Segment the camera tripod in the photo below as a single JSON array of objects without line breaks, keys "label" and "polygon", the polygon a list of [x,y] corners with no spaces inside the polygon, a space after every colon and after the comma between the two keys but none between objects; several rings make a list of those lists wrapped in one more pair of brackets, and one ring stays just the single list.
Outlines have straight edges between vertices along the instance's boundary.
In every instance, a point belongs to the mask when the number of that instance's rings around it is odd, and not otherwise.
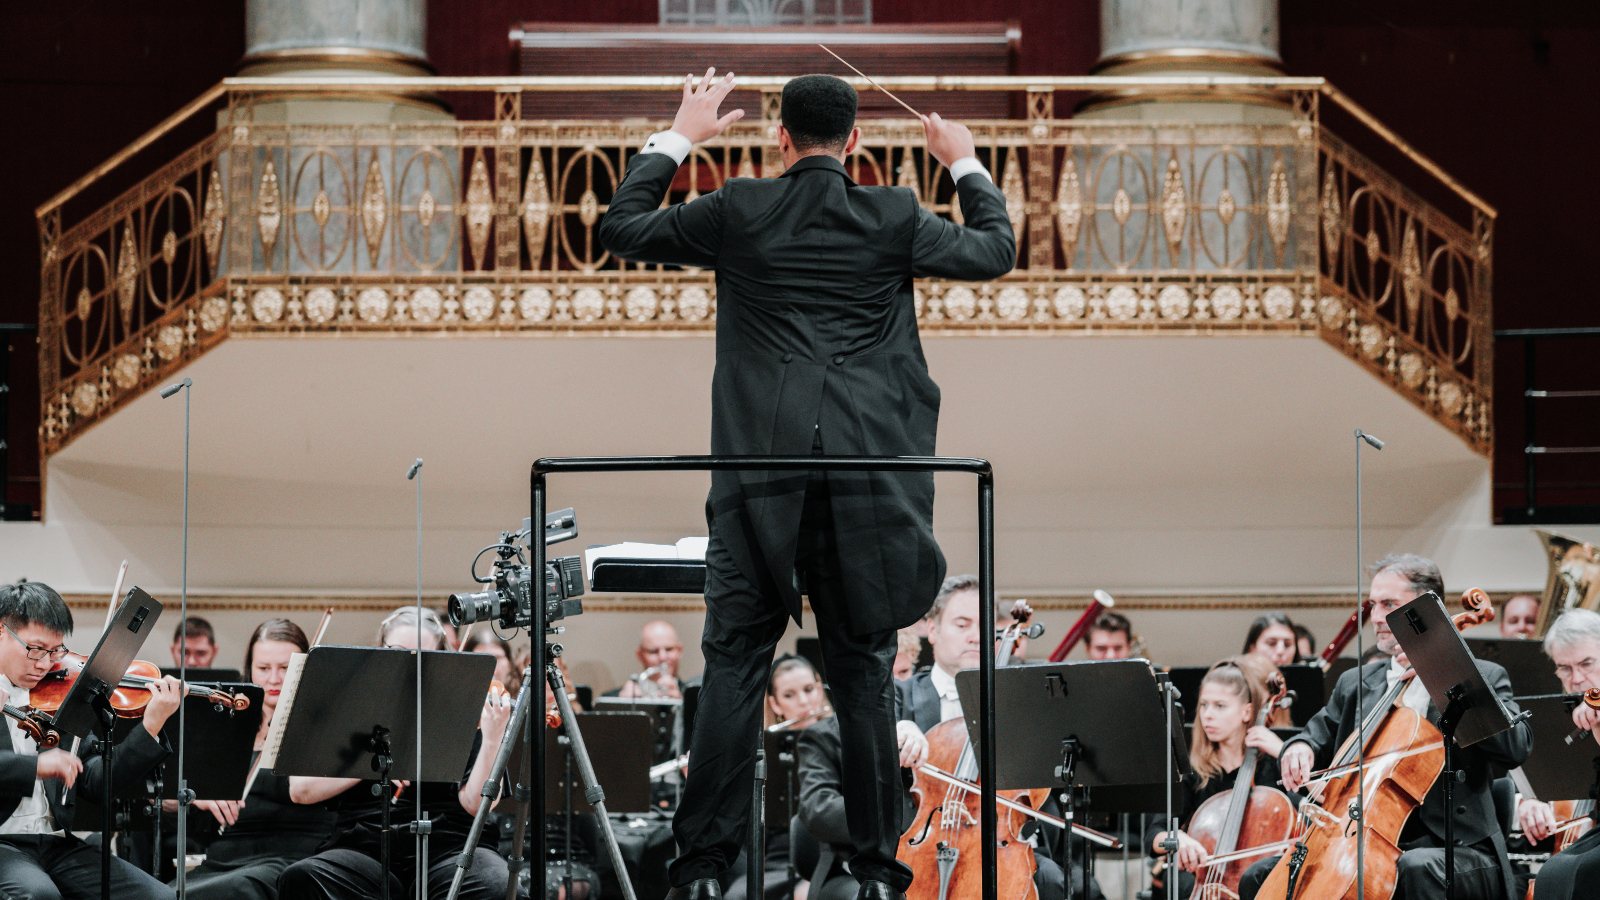
[{"label": "camera tripod", "polygon": [[[448,900],[457,900],[464,878],[480,840],[490,809],[500,794],[500,787],[519,733],[523,733],[531,763],[524,767],[525,779],[543,778],[543,772],[534,770],[531,761],[533,742],[544,738],[528,711],[534,697],[532,669],[531,664],[523,670],[523,682],[491,770],[482,790],[483,800],[475,816],[448,895]],[[555,698],[565,733],[585,787],[584,797],[593,807],[600,824],[611,861],[626,900],[637,900],[605,805],[603,788],[599,784],[567,694],[564,677],[555,662],[562,649],[546,642],[545,678]],[[530,896],[543,891],[545,859],[524,860],[523,840],[531,811],[528,790],[519,786],[515,790],[519,828],[508,881],[507,900],[515,900],[521,866],[525,863],[532,871]]]}]

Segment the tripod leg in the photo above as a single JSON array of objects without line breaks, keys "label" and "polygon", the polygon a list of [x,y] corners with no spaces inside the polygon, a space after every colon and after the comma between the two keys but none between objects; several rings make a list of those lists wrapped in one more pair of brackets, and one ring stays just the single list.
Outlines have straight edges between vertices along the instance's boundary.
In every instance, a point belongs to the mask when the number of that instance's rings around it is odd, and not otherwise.
[{"label": "tripod leg", "polygon": [[[467,871],[472,863],[474,853],[479,844],[488,815],[494,802],[499,796],[501,782],[518,734],[526,718],[533,693],[530,689],[531,680],[531,667],[525,669],[523,683],[492,767],[482,790],[483,800],[473,821],[465,846],[457,862],[457,867],[448,896],[448,900],[457,900]],[[511,882],[515,884],[515,873]]]},{"label": "tripod leg", "polygon": [[[604,791],[598,783],[582,736],[577,724],[559,669],[553,663],[547,666],[547,676],[561,713],[564,729],[572,745],[571,754],[578,767],[585,786],[585,797],[593,807],[598,818],[625,900],[637,900],[604,803]],[[530,777],[542,777],[537,772]]]}]

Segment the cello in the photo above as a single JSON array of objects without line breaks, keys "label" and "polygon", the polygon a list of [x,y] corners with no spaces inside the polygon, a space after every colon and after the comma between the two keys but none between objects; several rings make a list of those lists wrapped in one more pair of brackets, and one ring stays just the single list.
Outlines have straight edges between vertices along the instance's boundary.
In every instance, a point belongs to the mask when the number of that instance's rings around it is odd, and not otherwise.
[{"label": "cello", "polygon": [[[969,787],[978,780],[978,763],[963,719],[957,717],[928,730],[928,764],[919,769],[911,793],[917,807],[913,826],[900,840],[895,857],[913,870],[914,878],[906,900],[947,900],[976,897],[982,891],[980,797]],[[1004,900],[1037,900],[1037,890],[1032,877],[1036,868],[1033,847],[1018,836],[1026,819],[1012,806],[1024,806],[1036,811],[1049,794],[1049,789],[1002,792],[998,819],[996,856],[998,896]],[[995,663],[997,668],[1009,663],[1013,645],[1026,627],[1033,611],[1020,599],[1011,611],[1012,621],[1001,635]]]},{"label": "cello", "polygon": [[[1258,748],[1246,747],[1233,787],[1206,799],[1192,815],[1187,833],[1205,848],[1208,860],[1189,900],[1236,900],[1241,875],[1256,859],[1286,847],[1295,830],[1295,810],[1286,794],[1276,788],[1254,784]],[[1273,671],[1266,684],[1271,696],[1257,713],[1254,725],[1264,726],[1274,711],[1293,702],[1280,672]]]},{"label": "cello", "polygon": [[[1305,831],[1290,853],[1281,858],[1260,888],[1259,900],[1343,900],[1357,896],[1358,844],[1365,832],[1364,870],[1360,884],[1366,900],[1389,900],[1396,886],[1400,833],[1413,810],[1420,805],[1442,771],[1445,758],[1443,735],[1432,723],[1400,701],[1414,673],[1409,672],[1388,689],[1334,756],[1333,766],[1306,782],[1314,788],[1299,809]],[[1461,596],[1466,611],[1452,618],[1457,631],[1494,619],[1494,609],[1486,593],[1473,587]]]}]

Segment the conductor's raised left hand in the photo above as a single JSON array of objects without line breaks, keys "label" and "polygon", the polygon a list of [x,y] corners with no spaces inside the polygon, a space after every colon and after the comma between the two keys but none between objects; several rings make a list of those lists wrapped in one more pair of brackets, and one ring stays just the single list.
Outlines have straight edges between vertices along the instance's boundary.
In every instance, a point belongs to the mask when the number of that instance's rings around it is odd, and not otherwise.
[{"label": "conductor's raised left hand", "polygon": [[710,66],[697,87],[692,74],[686,76],[683,91],[683,98],[671,129],[697,144],[717,136],[727,127],[744,116],[743,109],[736,109],[719,117],[718,112],[721,103],[734,86],[734,75],[730,72],[720,80],[714,80],[715,68]]}]

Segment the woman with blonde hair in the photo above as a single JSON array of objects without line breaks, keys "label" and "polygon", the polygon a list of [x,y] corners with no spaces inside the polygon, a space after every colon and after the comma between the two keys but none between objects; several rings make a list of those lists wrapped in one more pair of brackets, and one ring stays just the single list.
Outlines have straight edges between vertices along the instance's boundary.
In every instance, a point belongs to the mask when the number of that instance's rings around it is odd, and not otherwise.
[{"label": "woman with blonde hair", "polygon": [[[1182,780],[1183,798],[1180,821],[1188,822],[1202,803],[1216,795],[1231,788],[1248,748],[1256,749],[1255,785],[1275,788],[1281,776],[1276,759],[1285,743],[1267,727],[1254,724],[1268,698],[1266,683],[1274,668],[1252,654],[1219,660],[1206,674],[1199,689],[1189,757],[1193,771]],[[1181,829],[1176,835],[1178,842],[1177,866],[1180,870],[1179,896],[1192,894],[1194,874],[1209,860],[1202,845]],[[1164,856],[1167,833],[1159,821],[1146,831],[1146,844],[1153,856]]]}]

